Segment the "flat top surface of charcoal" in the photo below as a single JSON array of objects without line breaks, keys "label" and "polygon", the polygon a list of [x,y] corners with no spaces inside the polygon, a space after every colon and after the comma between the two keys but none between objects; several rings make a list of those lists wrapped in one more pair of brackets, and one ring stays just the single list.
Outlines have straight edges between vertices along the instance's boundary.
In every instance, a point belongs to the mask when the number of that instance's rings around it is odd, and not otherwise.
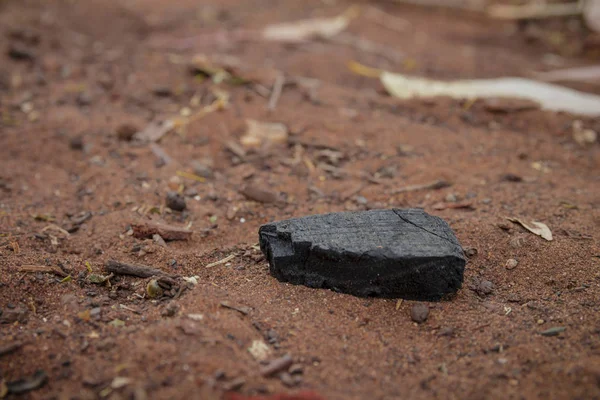
[{"label": "flat top surface of charcoal", "polygon": [[421,299],[438,299],[457,290],[461,285],[465,261],[461,247],[452,231],[446,222],[419,209],[392,209],[334,213],[296,218],[263,225],[259,230],[261,248],[270,262],[272,275],[282,280],[314,287],[324,287],[361,296],[369,295]]}]

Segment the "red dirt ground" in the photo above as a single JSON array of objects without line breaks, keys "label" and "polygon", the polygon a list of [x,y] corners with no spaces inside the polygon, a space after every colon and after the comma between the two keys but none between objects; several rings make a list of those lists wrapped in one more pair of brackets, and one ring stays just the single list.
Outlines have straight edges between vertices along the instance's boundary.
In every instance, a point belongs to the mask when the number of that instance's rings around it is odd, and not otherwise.
[{"label": "red dirt ground", "polygon": [[[319,42],[292,46],[258,41],[229,42],[206,39],[211,32],[259,28],[271,23],[339,14],[351,4],[344,1],[194,1],[186,0],[78,1],[0,0],[0,322],[0,398],[8,383],[43,370],[48,375],[45,385],[20,396],[29,399],[219,399],[227,391],[258,398],[303,391],[301,398],[350,399],[478,399],[491,398],[600,399],[600,145],[580,146],[572,138],[574,116],[538,111],[492,113],[479,100],[473,104],[453,100],[397,101],[387,96],[377,80],[355,75],[346,66],[352,59],[368,66],[438,78],[521,76],[550,68],[558,58],[565,66],[585,64],[599,53],[585,42],[580,20],[543,22],[520,30],[512,23],[489,20],[475,14],[373,2],[379,8],[411,22],[404,33],[389,30],[360,15],[348,30],[402,53],[404,60],[394,60],[337,43]],[[431,303],[428,321],[416,325],[409,315],[414,302],[364,298],[281,283],[271,277],[256,245],[258,227],[267,221],[316,213],[381,207],[419,207],[448,221],[464,247],[479,250],[468,261],[463,289],[450,301]],[[192,113],[214,100],[210,78],[202,81],[190,75],[188,63],[195,54],[234,56],[245,69],[259,71],[265,98],[255,86],[217,85],[230,95],[229,105],[163,137],[159,145],[173,160],[160,167],[150,146],[118,139],[125,123],[141,130],[151,121],[175,117],[187,106]],[[155,267],[173,275],[198,276],[198,284],[175,299],[150,300],[144,296],[147,279],[115,276],[110,287],[89,283],[86,261],[97,275],[109,259]],[[292,134],[290,143],[237,158],[227,148],[227,142],[239,143],[247,119],[287,124]],[[151,219],[194,229],[192,240],[168,242],[167,247],[129,235],[129,224]],[[267,343],[269,361],[287,353],[294,357],[296,375],[261,377],[261,364],[247,351],[254,341]],[[287,78],[308,77],[319,81],[316,92],[301,84],[285,86],[273,112],[266,109],[274,75],[264,71],[282,71]],[[505,217],[529,218],[547,223],[555,236],[551,243],[507,221]],[[212,157],[214,176],[203,183],[177,176],[177,171],[193,172],[192,161]],[[249,200],[239,193],[243,186],[267,188],[285,200],[273,205]],[[180,187],[189,195],[185,212],[168,212],[163,208],[167,191]],[[90,211],[93,216],[53,246],[49,235],[73,225],[71,215]],[[453,183],[449,188],[392,194],[394,189],[442,179]],[[23,265],[63,267],[73,279],[66,283],[54,274],[20,272]],[[454,198],[475,208],[436,210],[435,204]],[[478,280],[493,282],[491,294],[474,291]],[[584,127],[600,131],[600,120],[583,118]],[[539,334],[553,327],[566,328],[554,337]],[[224,301],[246,310],[242,313],[219,305]],[[598,86],[580,84],[577,88],[599,93]],[[234,253],[229,263],[205,267]],[[507,174],[519,175],[521,183],[502,179]],[[508,259],[519,260],[514,270],[504,267]],[[324,157],[334,168],[319,163]]]}]

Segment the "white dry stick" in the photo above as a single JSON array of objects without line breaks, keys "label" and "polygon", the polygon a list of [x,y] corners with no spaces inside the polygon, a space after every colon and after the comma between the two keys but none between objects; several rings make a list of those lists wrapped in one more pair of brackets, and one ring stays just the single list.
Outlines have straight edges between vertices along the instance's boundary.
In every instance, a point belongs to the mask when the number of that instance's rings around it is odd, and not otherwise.
[{"label": "white dry stick", "polygon": [[537,102],[544,109],[554,111],[560,111],[589,116],[600,116],[600,96],[582,92],[560,86],[527,79],[510,77],[504,78],[472,80],[440,81],[424,78],[392,73],[383,71],[380,76],[381,82],[389,93],[394,96],[402,99],[419,98],[427,98],[443,96],[459,99],[496,98],[518,98],[527,99]]},{"label": "white dry stick", "polygon": [[290,22],[269,25],[263,29],[262,34],[263,39],[280,42],[293,43],[300,43],[316,39],[328,39],[338,34],[347,28],[351,19],[347,16],[343,14],[339,16],[330,18],[320,18],[308,19]]},{"label": "white dry stick", "polygon": [[209,264],[204,267],[207,268],[211,268],[220,265],[224,264],[230,261],[236,257],[236,254],[234,253],[220,260]]},{"label": "white dry stick", "polygon": [[281,95],[285,80],[283,73],[278,73],[274,83],[270,98],[267,106],[268,110],[274,110]]},{"label": "white dry stick", "polygon": [[583,81],[593,83],[600,83],[600,65],[592,65],[594,66],[575,67],[536,73],[535,77],[541,80],[550,82],[565,81]]},{"label": "white dry stick", "polygon": [[534,3],[523,5],[515,5],[495,4],[488,7],[487,12],[488,16],[498,19],[516,20],[529,19],[539,19],[577,15],[581,14],[583,9],[583,2],[577,1],[578,2],[548,4],[538,3]]},{"label": "white dry stick", "polygon": [[374,42],[362,37],[347,33],[342,33],[329,39],[330,42],[349,46],[366,53],[370,53],[390,60],[394,62],[400,62],[404,58],[403,54],[391,47]]}]

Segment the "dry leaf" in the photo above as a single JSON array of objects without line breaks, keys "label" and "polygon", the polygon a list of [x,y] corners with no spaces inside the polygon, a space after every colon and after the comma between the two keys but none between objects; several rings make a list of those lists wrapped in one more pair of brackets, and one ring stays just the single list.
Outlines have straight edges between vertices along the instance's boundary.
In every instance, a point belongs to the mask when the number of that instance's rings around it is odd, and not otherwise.
[{"label": "dry leaf", "polygon": [[576,114],[595,116],[600,115],[600,96],[590,94],[559,86],[521,78],[506,78],[451,81],[446,82],[382,71],[380,77],[381,81],[388,92],[395,97],[406,99],[417,97],[429,97],[446,96],[459,99],[470,98],[515,98],[528,99],[539,103],[542,108],[549,110],[570,112]]},{"label": "dry leaf", "polygon": [[264,361],[268,359],[271,355],[271,350],[265,342],[261,340],[254,340],[248,350],[253,357],[258,361]]},{"label": "dry leaf", "polygon": [[264,145],[279,144],[285,144],[288,139],[288,129],[284,124],[278,123],[273,123],[261,122],[249,119],[250,120],[246,120],[247,128],[245,135],[241,137],[240,142],[246,149],[253,148],[259,148]]},{"label": "dry leaf", "polygon": [[334,36],[345,30],[348,26],[350,22],[356,15],[356,9],[351,8],[343,14],[336,17],[328,18],[318,18],[301,20],[292,22],[275,24],[265,27],[262,32],[263,38],[267,40],[292,43],[299,43],[316,39],[326,39]]},{"label": "dry leaf", "polygon": [[529,231],[539,236],[540,236],[546,240],[551,241],[553,240],[552,233],[546,224],[542,223],[543,222],[531,221],[529,224],[520,219],[516,218],[506,218],[512,222],[518,224],[522,226]]}]

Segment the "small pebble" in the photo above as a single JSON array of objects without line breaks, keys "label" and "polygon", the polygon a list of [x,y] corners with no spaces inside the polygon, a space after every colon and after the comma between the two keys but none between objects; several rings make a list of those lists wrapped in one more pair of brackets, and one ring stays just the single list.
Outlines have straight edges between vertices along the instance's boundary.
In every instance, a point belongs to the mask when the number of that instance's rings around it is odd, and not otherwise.
[{"label": "small pebble", "polygon": [[177,304],[173,303],[169,303],[161,312],[161,316],[166,317],[171,317],[175,316],[175,315],[179,309],[179,307]]},{"label": "small pebble", "polygon": [[81,136],[77,136],[70,139],[70,148],[73,150],[79,150],[79,151],[84,149],[84,144],[83,139]]},{"label": "small pebble", "polygon": [[567,329],[564,327],[553,327],[551,328],[546,330],[539,333],[543,336],[551,337],[553,336],[557,336],[561,333],[565,331]]},{"label": "small pebble", "polygon": [[505,267],[506,269],[511,270],[517,267],[518,263],[519,262],[515,259],[511,259],[513,258],[506,260]]},{"label": "small pebble", "polygon": [[170,208],[171,210],[176,211],[182,211],[186,209],[186,204],[185,199],[182,195],[177,192],[171,191],[170,190],[167,194],[166,199],[166,206]]},{"label": "small pebble", "polygon": [[477,248],[471,247],[467,247],[463,249],[465,254],[468,258],[471,258],[477,255],[478,253],[478,252]]},{"label": "small pebble", "polygon": [[302,364],[292,364],[288,370],[289,373],[293,375],[298,374],[302,374],[304,370],[304,368]]},{"label": "small pebble", "polygon": [[126,141],[130,141],[134,138],[133,137],[139,130],[136,126],[129,124],[121,124],[116,130],[117,136],[119,140]]},{"label": "small pebble", "polygon": [[100,307],[95,307],[90,310],[90,316],[96,316],[101,314],[101,310],[102,311]]},{"label": "small pebble", "polygon": [[429,315],[429,308],[427,304],[423,303],[417,303],[412,306],[410,311],[411,319],[415,322],[420,324],[426,321]]},{"label": "small pebble", "polygon": [[193,161],[192,166],[194,173],[199,176],[205,178],[210,179],[214,177],[214,173],[212,167],[212,160],[205,159],[201,161]]},{"label": "small pebble", "polygon": [[8,56],[14,60],[25,61],[33,61],[36,57],[34,52],[30,50],[26,47],[22,45],[16,44],[11,44],[8,50]]},{"label": "small pebble", "polygon": [[442,327],[438,333],[438,336],[442,337],[443,336],[450,337],[454,336],[455,332],[455,329],[452,327],[444,327],[443,329]]},{"label": "small pebble", "polygon": [[356,196],[354,199],[355,202],[360,205],[365,205],[369,202],[368,201],[364,196]]},{"label": "small pebble", "polygon": [[173,93],[171,89],[167,86],[166,86],[157,85],[152,88],[152,92],[155,96],[160,97],[169,97],[173,95]]},{"label": "small pebble", "polygon": [[514,248],[519,248],[523,246],[525,242],[525,238],[522,236],[516,236],[512,238],[511,238],[509,242],[510,246]]},{"label": "small pebble", "polygon": [[520,176],[515,174],[509,173],[502,175],[500,178],[501,181],[512,182],[522,182],[523,180],[524,179]]},{"label": "small pebble", "polygon": [[476,292],[479,296],[484,297],[491,294],[493,291],[494,286],[492,282],[488,280],[480,279],[476,279],[470,289]]},{"label": "small pebble", "polygon": [[77,104],[82,107],[85,106],[89,106],[92,102],[92,97],[90,93],[86,91],[82,91],[77,97]]},{"label": "small pebble", "polygon": [[285,372],[282,372],[279,377],[283,384],[289,387],[295,386],[296,385],[296,381],[289,373]]},{"label": "small pebble", "polygon": [[198,194],[198,190],[195,188],[189,188],[184,191],[184,195],[187,197],[192,197],[192,198],[197,196]]},{"label": "small pebble", "polygon": [[450,193],[445,196],[445,201],[448,202],[456,202],[458,200],[456,195],[454,193]]}]

